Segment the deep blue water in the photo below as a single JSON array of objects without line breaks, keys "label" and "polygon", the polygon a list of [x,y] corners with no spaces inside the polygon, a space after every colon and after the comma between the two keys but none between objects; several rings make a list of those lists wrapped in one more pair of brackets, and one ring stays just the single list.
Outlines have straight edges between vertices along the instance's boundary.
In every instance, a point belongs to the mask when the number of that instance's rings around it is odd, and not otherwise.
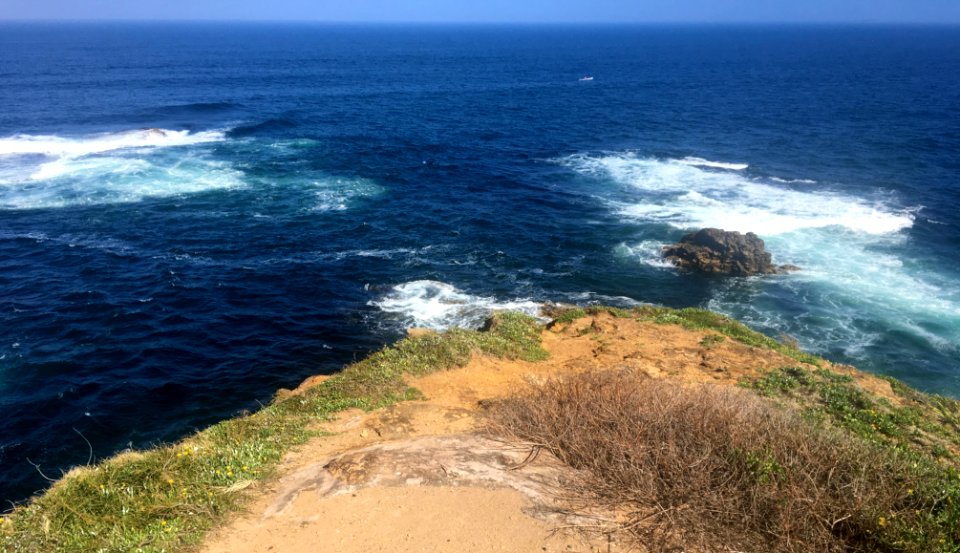
[{"label": "deep blue water", "polygon": [[[925,390],[960,396],[960,27],[379,27],[264,25],[7,24],[0,25],[0,409],[0,499],[22,499],[45,485],[29,459],[50,475],[87,460],[89,439],[96,457],[176,438],[270,399],[276,388],[293,386],[308,375],[332,371],[401,336],[405,326],[473,325],[492,307],[535,309],[538,301],[706,306],[736,316],[773,335],[789,334],[818,354],[902,379]],[[680,274],[657,259],[659,247],[702,225],[759,233],[778,262],[800,265],[801,273],[730,281]]]}]

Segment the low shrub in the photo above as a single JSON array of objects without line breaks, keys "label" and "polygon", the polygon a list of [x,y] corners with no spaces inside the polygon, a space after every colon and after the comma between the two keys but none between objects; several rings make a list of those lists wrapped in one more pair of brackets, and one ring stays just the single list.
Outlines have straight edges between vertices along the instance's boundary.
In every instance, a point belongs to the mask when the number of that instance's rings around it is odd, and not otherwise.
[{"label": "low shrub", "polygon": [[490,409],[490,431],[544,448],[585,475],[572,489],[571,500],[594,502],[628,514],[621,528],[654,551],[898,551],[911,552],[956,551],[960,540],[960,481],[955,470],[864,441],[846,431],[808,421],[794,409],[778,407],[748,390],[716,386],[685,387],[678,384],[645,378],[628,371],[586,373],[533,386],[528,392],[498,403]]}]

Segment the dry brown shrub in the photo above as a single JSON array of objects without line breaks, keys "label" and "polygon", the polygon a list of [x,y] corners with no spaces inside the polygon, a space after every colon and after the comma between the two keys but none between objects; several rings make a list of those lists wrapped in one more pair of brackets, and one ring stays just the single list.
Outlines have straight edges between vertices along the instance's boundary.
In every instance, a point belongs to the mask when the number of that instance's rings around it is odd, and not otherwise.
[{"label": "dry brown shrub", "polygon": [[881,513],[898,512],[897,498],[902,496],[901,468],[893,457],[824,428],[812,426],[793,412],[769,405],[746,390],[707,385],[691,387],[641,377],[628,371],[592,372],[535,386],[527,393],[500,402],[491,409],[491,431],[544,448],[586,475],[568,499],[597,503],[629,513],[621,529],[630,533],[646,548],[655,551],[876,551],[885,549],[873,536],[882,531]]}]

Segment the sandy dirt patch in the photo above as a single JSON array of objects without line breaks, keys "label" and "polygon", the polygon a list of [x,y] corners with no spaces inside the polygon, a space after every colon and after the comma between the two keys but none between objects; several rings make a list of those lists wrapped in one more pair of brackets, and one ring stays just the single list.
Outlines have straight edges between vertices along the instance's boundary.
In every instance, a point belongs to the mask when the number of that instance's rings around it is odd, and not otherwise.
[{"label": "sandy dirt patch", "polygon": [[[543,343],[551,358],[535,364],[476,356],[466,367],[408,380],[426,396],[423,401],[401,403],[376,412],[348,411],[321,427],[332,435],[313,440],[285,457],[278,480],[260,485],[250,511],[212,534],[202,550],[206,553],[281,552],[480,552],[583,551],[610,552],[636,550],[601,530],[609,529],[616,514],[598,512],[571,514],[564,511],[557,490],[576,474],[545,453],[529,463],[529,447],[492,441],[481,434],[482,414],[485,403],[521,391],[525,383],[585,370],[626,368],[656,378],[669,378],[686,383],[735,384],[741,379],[767,369],[800,365],[797,361],[768,350],[750,347],[726,338],[703,341],[710,333],[598,314],[543,331]],[[850,370],[863,386],[888,397],[895,397],[886,381]],[[314,377],[292,393],[299,393],[324,379]],[[588,530],[586,534],[571,531],[572,526]],[[831,369],[847,373],[847,367],[836,366]]]}]

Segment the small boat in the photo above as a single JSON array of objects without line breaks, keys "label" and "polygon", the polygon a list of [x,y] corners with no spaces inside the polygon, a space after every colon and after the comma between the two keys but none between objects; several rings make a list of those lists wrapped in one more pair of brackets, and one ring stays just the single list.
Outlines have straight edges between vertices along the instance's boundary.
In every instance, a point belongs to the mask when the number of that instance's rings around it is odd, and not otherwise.
[{"label": "small boat", "polygon": [[580,78],[579,81],[590,81],[594,80],[594,77],[592,76],[587,75]]}]

